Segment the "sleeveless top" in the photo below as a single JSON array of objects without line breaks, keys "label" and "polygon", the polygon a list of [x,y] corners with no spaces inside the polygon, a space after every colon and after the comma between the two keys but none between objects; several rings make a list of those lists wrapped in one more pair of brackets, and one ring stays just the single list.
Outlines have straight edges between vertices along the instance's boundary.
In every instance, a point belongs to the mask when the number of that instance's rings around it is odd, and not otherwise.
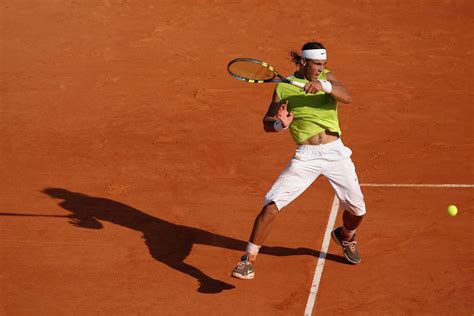
[{"label": "sleeveless top", "polygon": [[[303,89],[287,83],[278,83],[276,87],[276,92],[282,102],[288,101],[288,111],[294,113],[294,119],[290,126],[290,131],[294,141],[298,144],[317,134],[326,130],[337,133],[341,136],[341,131],[339,124],[337,110],[337,102],[335,98],[323,91],[319,91],[315,94],[306,94]],[[291,75],[288,79],[304,83],[305,85],[309,80],[297,78]],[[319,80],[326,80],[326,74],[331,71],[325,69],[318,77]]]}]

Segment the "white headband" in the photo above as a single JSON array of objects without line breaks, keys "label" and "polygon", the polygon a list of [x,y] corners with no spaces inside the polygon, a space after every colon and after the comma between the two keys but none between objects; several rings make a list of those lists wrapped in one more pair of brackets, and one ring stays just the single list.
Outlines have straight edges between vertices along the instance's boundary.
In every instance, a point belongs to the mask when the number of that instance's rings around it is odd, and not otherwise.
[{"label": "white headband", "polygon": [[302,53],[302,57],[306,59],[317,60],[326,60],[327,58],[326,50],[324,49],[311,49],[307,50],[303,50]]}]

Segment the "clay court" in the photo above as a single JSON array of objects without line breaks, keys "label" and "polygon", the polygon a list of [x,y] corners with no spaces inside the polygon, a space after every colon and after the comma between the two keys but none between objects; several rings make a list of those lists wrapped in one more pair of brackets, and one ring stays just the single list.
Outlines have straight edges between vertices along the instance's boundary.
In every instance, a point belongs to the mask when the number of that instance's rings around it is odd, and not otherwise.
[{"label": "clay court", "polygon": [[[473,127],[473,1],[394,1],[235,1],[21,0],[5,0],[1,6],[0,203],[1,315],[370,315],[473,315],[474,132]],[[353,103],[338,105],[344,143],[351,148],[369,211],[357,234],[363,262],[359,265],[346,264],[339,246],[331,242],[326,253],[323,246],[335,195],[326,179],[319,178],[307,191],[279,215],[257,261],[255,280],[243,281],[229,277],[245,248],[254,218],[260,210],[264,195],[293,154],[295,146],[289,133],[264,133],[261,121],[271,99],[274,85],[242,83],[227,75],[226,64],[236,57],[252,57],[267,61],[287,76],[295,70],[287,54],[308,41],[320,41],[328,48],[328,67],[351,91]],[[458,205],[458,216],[449,216],[446,210],[449,204]],[[321,278],[315,281],[316,267],[321,265]],[[342,223],[339,209],[335,225]]]}]

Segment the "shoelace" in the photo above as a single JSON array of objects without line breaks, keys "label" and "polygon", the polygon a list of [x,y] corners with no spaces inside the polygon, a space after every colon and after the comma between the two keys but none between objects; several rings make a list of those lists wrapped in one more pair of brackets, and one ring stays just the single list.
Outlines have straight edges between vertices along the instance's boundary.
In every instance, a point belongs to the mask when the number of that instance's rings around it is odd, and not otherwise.
[{"label": "shoelace", "polygon": [[242,269],[246,267],[252,265],[247,261],[242,261],[238,263],[237,267],[240,269]]},{"label": "shoelace", "polygon": [[355,252],[356,251],[356,247],[357,241],[355,240],[350,242],[348,241],[344,241],[342,242],[343,246],[349,246],[349,248],[351,252]]}]

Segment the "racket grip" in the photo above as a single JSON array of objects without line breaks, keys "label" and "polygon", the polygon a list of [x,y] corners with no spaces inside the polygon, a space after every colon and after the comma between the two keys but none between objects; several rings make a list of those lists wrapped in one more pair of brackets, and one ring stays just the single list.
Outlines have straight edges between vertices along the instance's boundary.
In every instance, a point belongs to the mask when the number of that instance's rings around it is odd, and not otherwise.
[{"label": "racket grip", "polygon": [[290,81],[290,85],[291,84],[298,87],[303,88],[305,87],[305,84],[300,82],[294,81]]}]

